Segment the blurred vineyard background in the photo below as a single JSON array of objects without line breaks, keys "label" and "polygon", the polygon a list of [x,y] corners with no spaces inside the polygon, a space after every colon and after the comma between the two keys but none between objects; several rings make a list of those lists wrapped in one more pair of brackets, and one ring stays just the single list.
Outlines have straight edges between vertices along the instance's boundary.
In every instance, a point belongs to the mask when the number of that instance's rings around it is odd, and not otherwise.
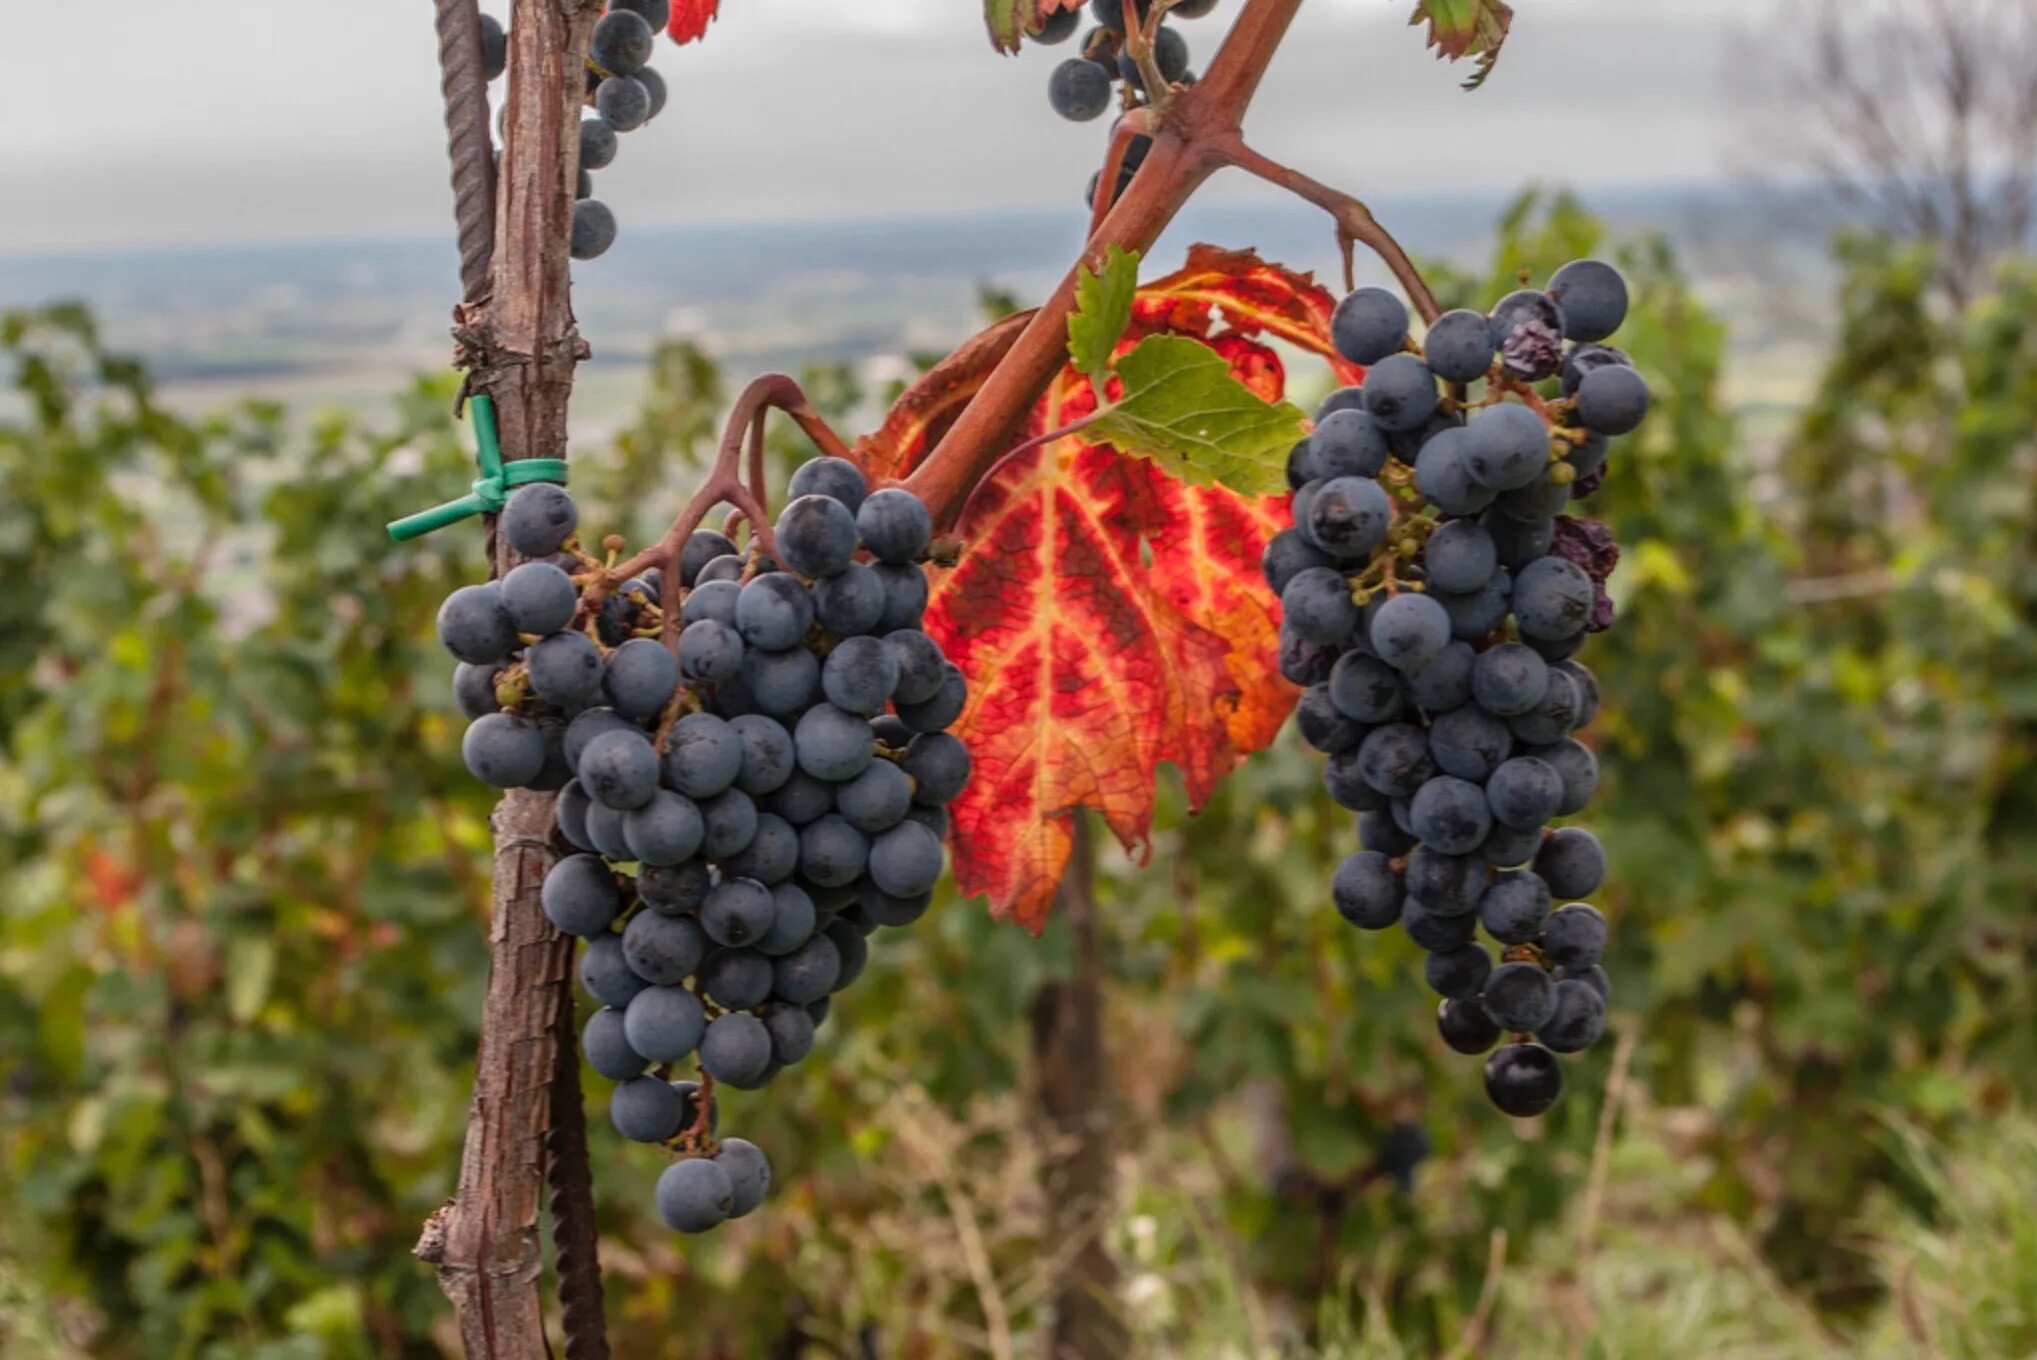
[{"label": "blurred vineyard background", "polygon": [[[1146,868],[1091,834],[1040,941],[947,894],[915,929],[882,932],[868,973],[801,1068],[735,1105],[778,1175],[769,1208],[704,1240],[676,1240],[648,1210],[659,1158],[593,1122],[614,1353],[716,1360],[1044,1355],[1057,1336],[1086,1356],[1794,1360],[2037,1357],[2037,529],[2037,258],[2026,257],[2027,218],[1990,244],[1881,213],[1836,237],[1816,273],[1818,350],[1792,381],[1726,368],[1763,324],[1758,307],[1725,316],[1665,236],[1533,193],[1504,212],[1478,255],[1434,273],[1447,308],[1594,251],[1619,261],[1637,290],[1625,338],[1659,402],[1593,504],[1621,537],[1617,628],[1586,651],[1607,696],[1594,737],[1606,775],[1588,817],[1612,853],[1613,1041],[1567,1068],[1573,1093],[1544,1121],[1517,1127],[1486,1108],[1475,1062],[1442,1053],[1408,942],[1354,934],[1327,904],[1328,874],[1355,837],[1291,731],[1192,818],[1169,785]],[[410,1247],[453,1183],[484,981],[488,796],[460,770],[448,662],[429,635],[437,600],[483,568],[478,534],[452,531],[394,551],[381,528],[472,476],[449,379],[426,378],[359,411],[169,401],[81,306],[0,314],[0,1052],[0,1356],[30,1360],[359,1360],[456,1354],[448,1306]],[[641,537],[692,485],[738,373],[691,341],[655,345],[637,408],[575,456],[574,490],[590,520]],[[801,375],[832,420],[859,428],[891,393],[869,365],[842,361]],[[1323,380],[1298,362],[1292,391],[1308,405]]]}]

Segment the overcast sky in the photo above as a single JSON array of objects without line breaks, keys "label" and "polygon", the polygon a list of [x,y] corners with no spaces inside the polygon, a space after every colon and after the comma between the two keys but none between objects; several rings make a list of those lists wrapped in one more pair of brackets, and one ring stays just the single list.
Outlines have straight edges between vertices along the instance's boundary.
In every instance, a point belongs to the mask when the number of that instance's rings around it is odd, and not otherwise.
[{"label": "overcast sky", "polygon": [[[443,230],[449,210],[429,0],[153,0],[124,6],[114,27],[80,27],[80,4],[0,0],[0,251]],[[600,192],[628,222],[894,215],[1061,203],[1078,194],[1101,149],[1101,124],[1069,125],[1050,113],[1043,89],[1062,48],[1000,58],[986,44],[977,0],[730,0],[705,44],[659,52],[673,100],[663,119],[627,139]],[[1596,186],[1710,179],[1728,166],[1737,121],[1724,68],[1769,0],[1516,0],[1514,35],[1492,80],[1476,95],[1455,88],[1464,71],[1431,62],[1405,21],[1409,0],[1310,0],[1247,121],[1247,133],[1269,153],[1367,197],[1538,180]],[[1242,0],[1224,0],[1214,16],[1181,24],[1200,68]],[[82,39],[92,43],[89,63],[67,58]],[[1219,185],[1218,193],[1253,194],[1250,184]],[[509,0],[483,0],[499,16]]]}]

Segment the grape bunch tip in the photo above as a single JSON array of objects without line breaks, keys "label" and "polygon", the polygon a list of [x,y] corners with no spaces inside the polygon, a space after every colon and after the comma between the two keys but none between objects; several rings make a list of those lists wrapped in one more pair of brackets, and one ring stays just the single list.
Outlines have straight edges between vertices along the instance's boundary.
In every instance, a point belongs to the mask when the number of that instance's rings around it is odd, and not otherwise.
[{"label": "grape bunch tip", "polygon": [[1333,905],[1353,926],[1373,932],[1399,925],[1426,952],[1425,981],[1441,997],[1437,1025],[1445,1045],[1467,1055],[1488,1054],[1483,1078],[1491,1103],[1513,1117],[1537,1116],[1559,1100],[1565,1079],[1556,1055],[1584,1051],[1602,1036],[1611,986],[1600,961],[1608,933],[1604,915],[1586,901],[1605,881],[1606,855],[1590,830],[1548,824],[1580,813],[1597,788],[1598,759],[1577,737],[1599,707],[1598,680],[1574,657],[1589,634],[1612,623],[1603,583],[1579,563],[1603,561],[1599,526],[1561,515],[1604,479],[1611,440],[1637,429],[1648,408],[1648,386],[1624,353],[1606,344],[1627,314],[1627,286],[1611,265],[1583,259],[1558,270],[1543,290],[1519,289],[1487,312],[1447,312],[1414,340],[1406,304],[1385,288],[1359,288],[1338,302],[1331,323],[1337,352],[1368,370],[1362,384],[1332,393],[1288,461],[1292,522],[1268,543],[1261,567],[1282,602],[1281,670],[1304,690],[1295,713],[1302,739],[1326,756],[1325,787],[1338,804],[1357,813],[1359,846],[1335,871]]},{"label": "grape bunch tip", "polygon": [[[778,561],[710,529],[693,532],[668,572],[655,567],[610,589],[599,563],[578,554],[579,512],[564,487],[537,482],[517,490],[497,526],[522,561],[498,581],[456,589],[439,611],[438,636],[455,658],[454,698],[470,722],[462,748],[470,772],[495,787],[555,790],[560,857],[542,882],[542,908],[555,928],[584,940],[580,984],[600,1007],[586,1022],[581,1044],[590,1066],[615,1082],[610,1120],[626,1139],[668,1145],[681,1155],[657,1183],[657,1211],[674,1230],[697,1233],[753,1211],[767,1194],[771,1171],[763,1151],[738,1138],[720,1138],[713,1086],[753,1091],[808,1055],[833,998],[862,972],[872,931],[918,920],[944,867],[947,806],[968,783],[971,758],[949,728],[966,703],[964,678],[921,627],[932,522],[924,504],[901,488],[867,491],[862,473],[844,459],[818,458],[798,468],[774,531]],[[702,1082],[668,1079],[667,1064],[697,1062]],[[674,647],[666,647],[666,609],[680,611]]]}]

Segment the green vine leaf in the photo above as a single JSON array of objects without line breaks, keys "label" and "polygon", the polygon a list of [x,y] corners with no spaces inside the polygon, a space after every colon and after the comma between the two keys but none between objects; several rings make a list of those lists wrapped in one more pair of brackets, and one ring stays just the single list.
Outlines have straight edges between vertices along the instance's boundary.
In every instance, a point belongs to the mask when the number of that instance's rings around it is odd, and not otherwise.
[{"label": "green vine leaf", "polygon": [[1114,243],[1108,246],[1101,276],[1091,271],[1086,264],[1078,267],[1075,310],[1068,319],[1069,353],[1076,369],[1090,377],[1098,390],[1103,390],[1113,352],[1130,321],[1138,280],[1139,254]]},{"label": "green vine leaf", "polygon": [[1514,12],[1503,0],[1418,0],[1409,26],[1429,25],[1428,44],[1442,58],[1453,62],[1467,57],[1477,57],[1476,70],[1463,84],[1464,90],[1476,90],[1490,74],[1508,34]]},{"label": "green vine leaf", "polygon": [[1121,452],[1151,459],[1190,483],[1221,485],[1244,495],[1275,495],[1286,488],[1285,465],[1288,452],[1304,433],[1303,411],[1287,402],[1267,403],[1234,377],[1226,360],[1196,339],[1156,334],[1119,359],[1116,370],[1123,394],[1086,423],[1085,439],[1114,446]]}]

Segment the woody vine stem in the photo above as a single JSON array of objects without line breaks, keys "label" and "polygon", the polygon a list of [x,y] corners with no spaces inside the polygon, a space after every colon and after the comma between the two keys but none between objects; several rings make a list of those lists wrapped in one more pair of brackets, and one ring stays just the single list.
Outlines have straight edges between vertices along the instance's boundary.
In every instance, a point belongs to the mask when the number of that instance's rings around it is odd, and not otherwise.
[{"label": "woody vine stem", "polygon": [[[537,1187],[550,1180],[568,1360],[600,1360],[607,1355],[584,1134],[570,1024],[571,943],[544,920],[536,889],[551,858],[549,796],[512,792],[498,808],[490,980],[458,1195],[427,1224],[417,1252],[437,1265],[469,1355],[494,1360],[538,1360],[549,1355],[542,1319]],[[498,185],[487,143],[477,0],[435,0],[465,287],[456,333],[470,388],[496,398],[505,460],[566,456],[565,419],[575,363],[587,353],[571,320],[568,251],[583,69],[599,0],[514,0],[505,145]],[[1127,47],[1154,99],[1123,121],[1109,148],[1102,183],[1111,184],[1135,134],[1153,138],[1146,158],[1117,202],[1097,208],[1083,251],[1045,303],[968,343],[1001,352],[987,378],[922,464],[903,482],[944,523],[952,523],[1062,365],[1079,268],[1101,269],[1110,246],[1144,254],[1211,173],[1230,166],[1294,193],[1332,216],[1348,279],[1354,245],[1377,253],[1429,321],[1438,309],[1416,266],[1360,201],[1261,155],[1243,140],[1242,119],[1304,0],[1247,0],[1200,83],[1169,87],[1152,61],[1152,39],[1171,0],[1155,0],[1142,27],[1133,0],[1124,0]],[[763,422],[773,408],[789,415],[824,454],[850,453],[788,376],[765,375],[740,395],[707,479],[659,542],[614,565],[590,560],[584,592],[594,602],[649,566],[671,567],[686,538],[717,506],[728,505],[771,548],[761,453]],[[515,563],[504,544],[490,552],[497,575]]]}]

